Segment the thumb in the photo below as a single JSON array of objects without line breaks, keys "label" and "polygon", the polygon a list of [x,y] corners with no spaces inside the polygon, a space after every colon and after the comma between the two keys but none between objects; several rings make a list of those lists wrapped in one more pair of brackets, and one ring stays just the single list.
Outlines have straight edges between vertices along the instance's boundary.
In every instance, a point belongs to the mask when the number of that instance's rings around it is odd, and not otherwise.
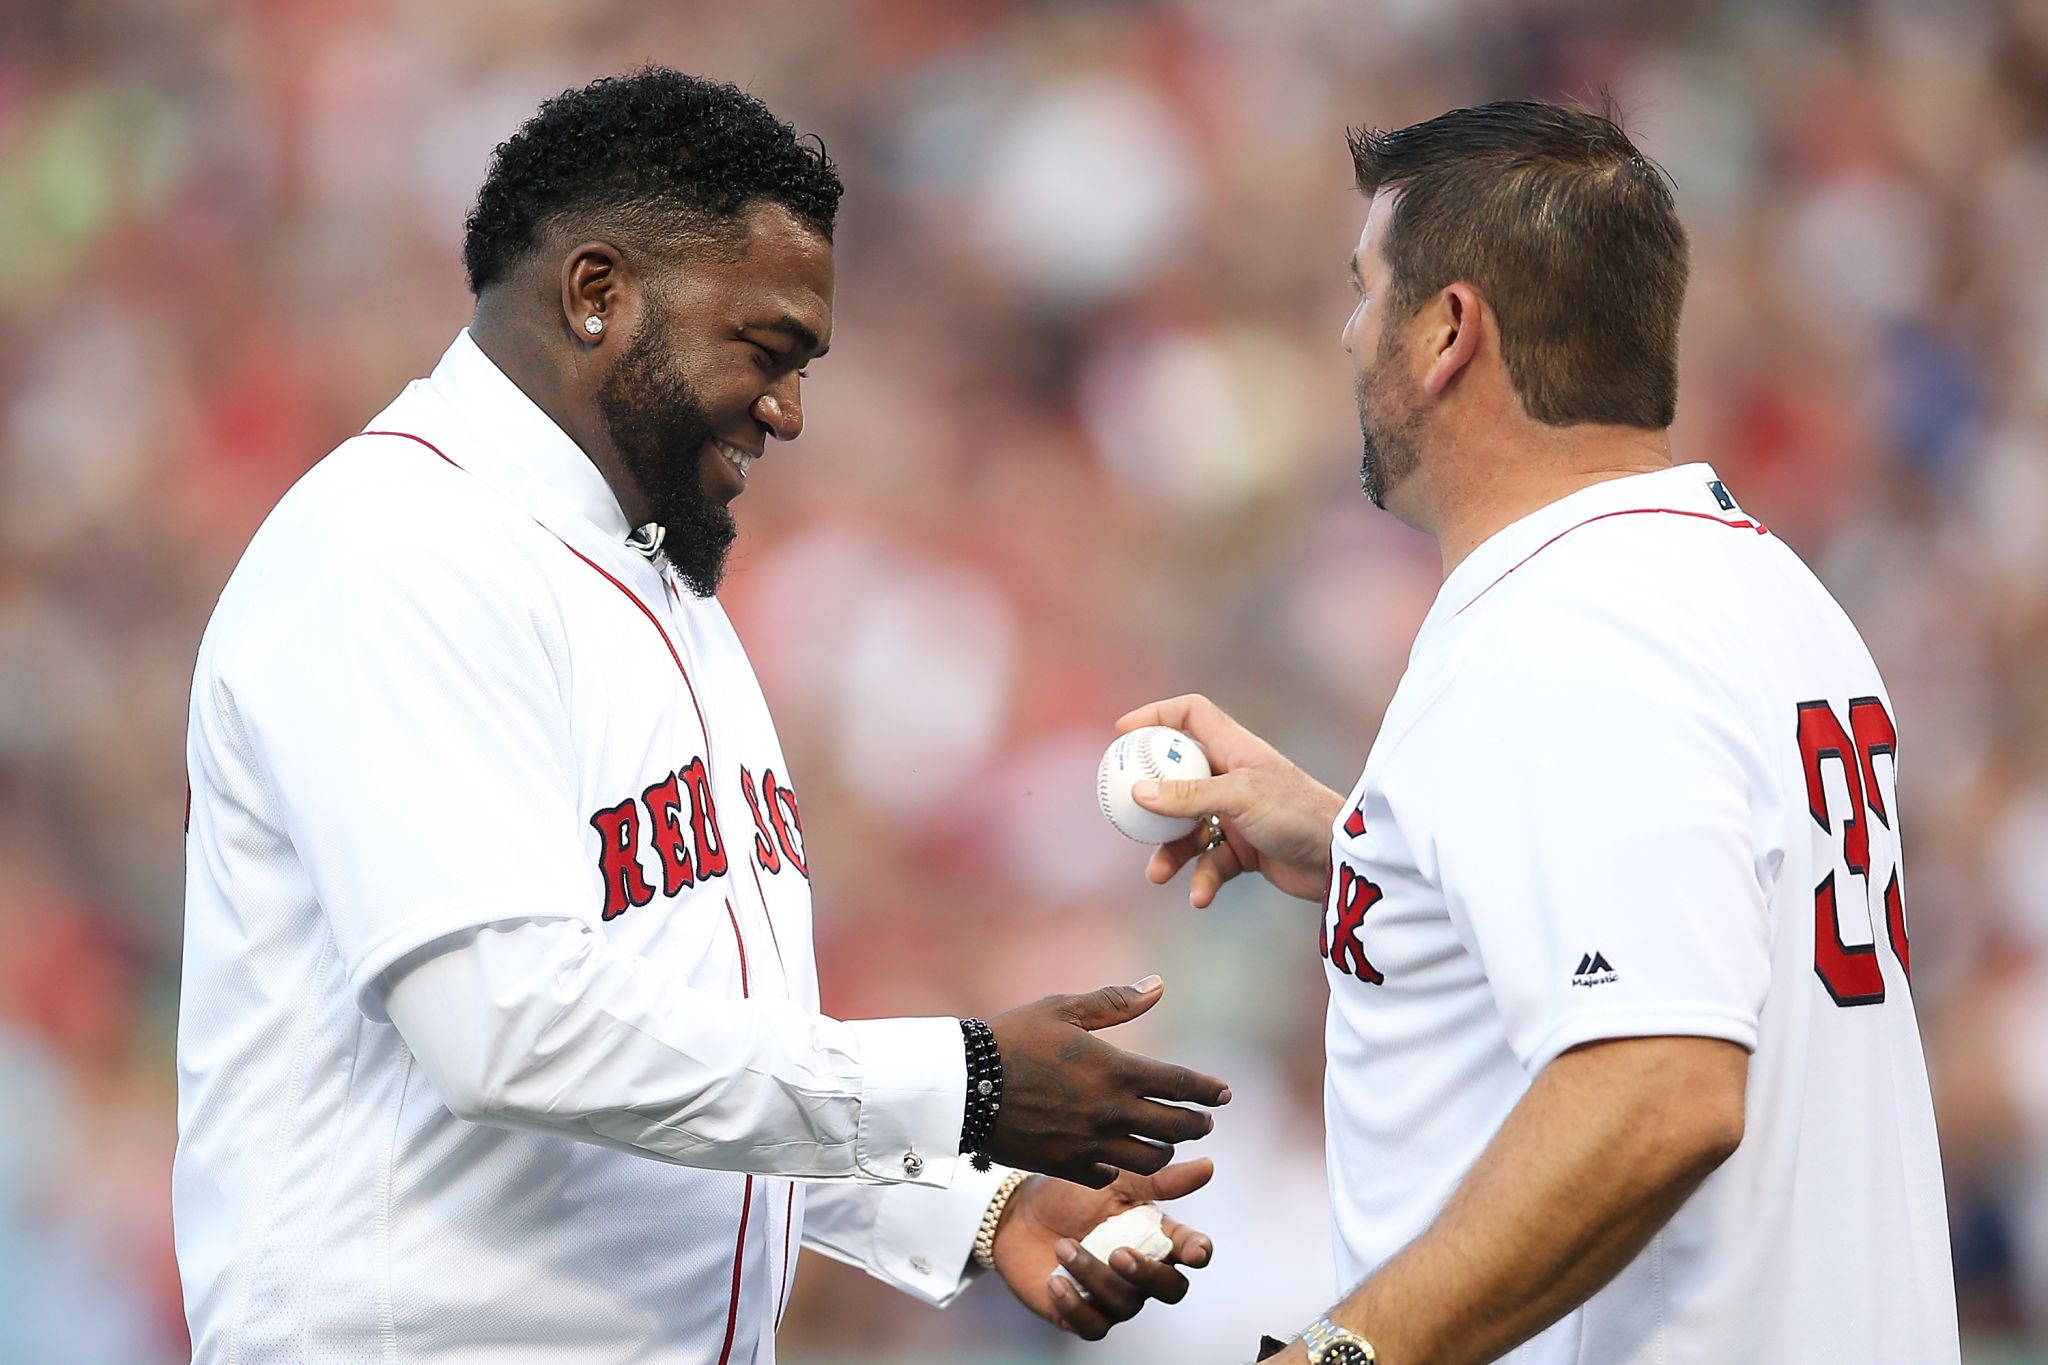
[{"label": "thumb", "polygon": [[1131,795],[1138,805],[1156,813],[1172,816],[1197,817],[1212,813],[1231,813],[1225,801],[1224,781],[1222,777],[1138,781],[1131,786]]},{"label": "thumb", "polygon": [[1135,1019],[1149,1010],[1163,995],[1163,981],[1158,975],[1151,975],[1130,986],[1110,985],[1088,994],[1071,998],[1069,1016],[1073,1023],[1090,1031],[1100,1030]]},{"label": "thumb", "polygon": [[1213,1161],[1203,1158],[1168,1165],[1153,1175],[1128,1177],[1130,1192],[1138,1202],[1156,1202],[1181,1198],[1207,1185],[1213,1176],[1215,1169]]}]

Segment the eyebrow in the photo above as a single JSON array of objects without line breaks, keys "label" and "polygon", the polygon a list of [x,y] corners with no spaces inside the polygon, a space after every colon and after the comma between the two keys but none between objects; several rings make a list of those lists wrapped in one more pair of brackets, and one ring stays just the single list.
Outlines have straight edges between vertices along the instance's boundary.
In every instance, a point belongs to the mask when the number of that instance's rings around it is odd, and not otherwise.
[{"label": "eyebrow", "polygon": [[790,337],[811,353],[809,358],[813,360],[821,358],[829,352],[829,345],[821,346],[819,337],[813,329],[790,315],[786,314],[770,322],[753,325],[756,330],[774,331]]}]

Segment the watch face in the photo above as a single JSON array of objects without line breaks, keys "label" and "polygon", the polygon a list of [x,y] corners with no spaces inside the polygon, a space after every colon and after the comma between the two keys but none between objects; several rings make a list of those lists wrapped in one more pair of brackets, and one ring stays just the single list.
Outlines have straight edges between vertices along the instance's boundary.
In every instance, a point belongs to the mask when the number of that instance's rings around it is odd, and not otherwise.
[{"label": "watch face", "polygon": [[1374,1357],[1362,1347],[1352,1342],[1338,1342],[1325,1349],[1317,1358],[1317,1365],[1375,1365]]}]

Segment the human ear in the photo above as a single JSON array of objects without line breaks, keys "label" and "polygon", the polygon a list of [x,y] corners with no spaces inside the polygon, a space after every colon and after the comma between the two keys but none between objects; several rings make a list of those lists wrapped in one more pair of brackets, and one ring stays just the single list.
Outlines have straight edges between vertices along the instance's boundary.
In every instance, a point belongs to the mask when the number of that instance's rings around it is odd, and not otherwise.
[{"label": "human ear", "polygon": [[1423,390],[1432,397],[1440,396],[1479,352],[1486,315],[1483,300],[1470,285],[1458,282],[1447,286],[1426,306],[1431,316],[1429,328],[1430,352],[1422,382]]},{"label": "human ear", "polygon": [[590,240],[571,249],[563,259],[560,278],[561,307],[564,325],[575,339],[589,346],[597,346],[620,325],[629,302],[620,253],[607,243]]}]

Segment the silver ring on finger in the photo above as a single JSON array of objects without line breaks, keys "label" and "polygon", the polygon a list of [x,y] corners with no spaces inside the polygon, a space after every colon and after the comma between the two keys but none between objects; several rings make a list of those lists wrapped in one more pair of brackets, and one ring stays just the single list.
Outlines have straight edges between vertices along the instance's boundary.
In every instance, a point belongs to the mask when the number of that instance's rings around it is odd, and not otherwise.
[{"label": "silver ring on finger", "polygon": [[1211,813],[1205,817],[1206,835],[1203,847],[1204,852],[1213,850],[1224,842],[1225,836],[1220,815]]}]

